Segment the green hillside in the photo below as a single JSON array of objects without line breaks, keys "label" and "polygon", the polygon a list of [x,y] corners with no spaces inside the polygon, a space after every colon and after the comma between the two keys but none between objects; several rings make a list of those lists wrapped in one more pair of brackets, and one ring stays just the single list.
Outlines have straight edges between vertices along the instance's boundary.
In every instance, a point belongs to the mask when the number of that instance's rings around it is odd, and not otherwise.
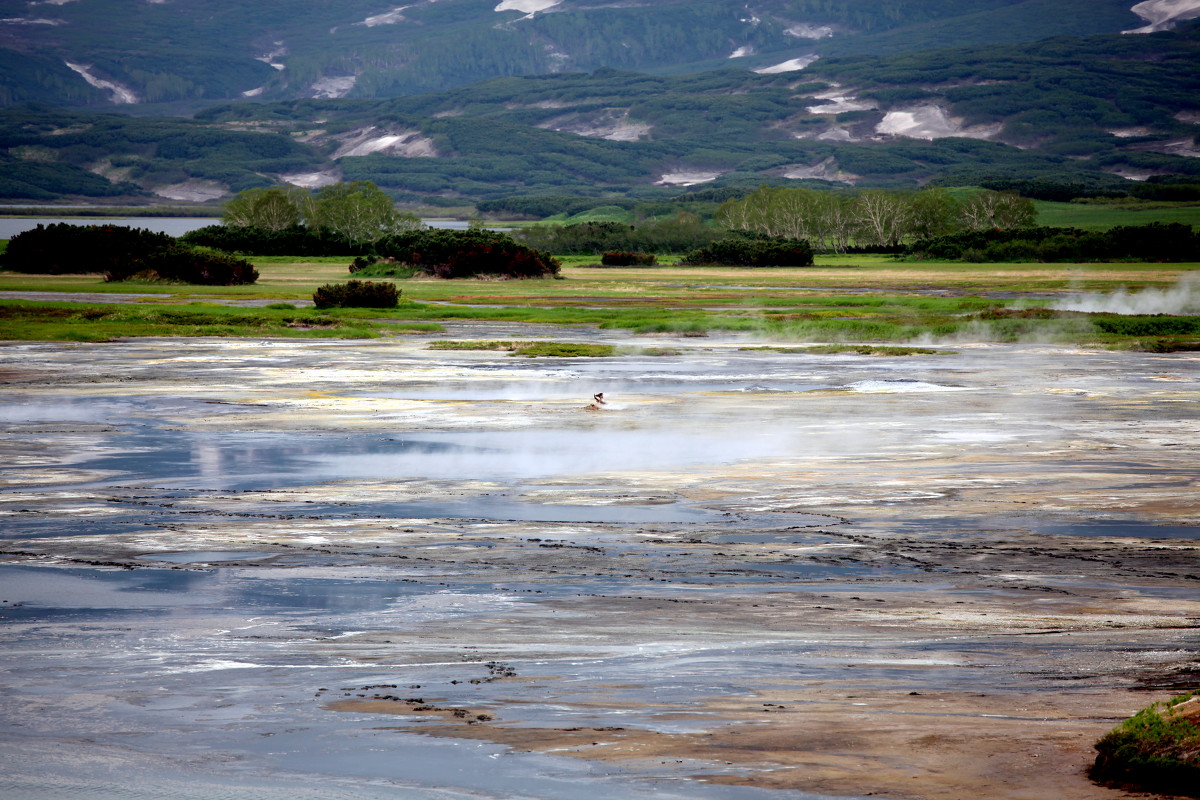
[{"label": "green hillside", "polygon": [[[402,201],[460,206],[512,195],[633,196],[654,199],[702,189],[752,189],[762,184],[911,188],[928,183],[1014,188],[1032,181],[1068,189],[1032,196],[1058,200],[1088,194],[1122,195],[1132,190],[1131,178],[1166,184],[1200,183],[1200,23],[1162,34],[1053,39],[1016,46],[969,47],[895,55],[830,58],[801,71],[762,74],[730,68],[694,74],[658,75],[603,68],[588,72],[495,78],[448,90],[380,99],[318,99],[220,104],[187,119],[135,117],[31,106],[0,109],[0,148],[9,165],[0,196],[21,199],[155,192],[197,182],[212,197],[285,181],[311,187],[338,180],[372,180]],[[1188,189],[1172,194],[1137,192],[1141,200],[1189,199]]]},{"label": "green hillside", "polygon": [[[33,101],[75,106],[123,103],[192,105],[226,98],[385,97],[443,90],[501,76],[590,71],[603,67],[666,73],[693,72],[735,62],[753,69],[805,55],[828,57],[867,53],[892,53],[958,45],[1013,44],[1054,36],[1116,33],[1142,24],[1126,0],[760,0],[751,8],[739,0],[653,0],[619,5],[603,0],[561,0],[536,13],[499,9],[495,0],[421,0],[401,7],[375,0],[258,0],[208,0],[202,3],[89,0],[85,2],[9,3],[0,21],[0,106]],[[85,70],[97,88],[66,62]]]}]

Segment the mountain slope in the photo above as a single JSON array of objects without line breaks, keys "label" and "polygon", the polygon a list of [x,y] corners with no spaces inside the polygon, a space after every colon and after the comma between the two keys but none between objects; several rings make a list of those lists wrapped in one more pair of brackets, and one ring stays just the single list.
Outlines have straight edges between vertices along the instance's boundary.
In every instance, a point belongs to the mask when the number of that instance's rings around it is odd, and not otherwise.
[{"label": "mountain slope", "polygon": [[257,0],[206,0],[202,3],[161,0],[0,0],[0,106],[32,101],[67,105],[200,104],[224,98],[387,97],[442,90],[500,76],[589,71],[605,66],[643,71],[690,72],[730,63],[758,68],[798,59],[865,53],[890,53],[956,45],[1028,42],[1050,36],[1114,33],[1144,24],[1130,9],[1134,0],[750,0],[621,0],[422,0],[400,7],[378,0]]},{"label": "mountain slope", "polygon": [[[493,79],[453,90],[385,99],[335,99],[217,105],[188,120],[156,120],[28,107],[0,110],[0,143],[11,162],[68,165],[169,196],[213,196],[279,181],[314,187],[341,179],[372,179],[402,200],[459,204],[517,193],[656,194],[694,185],[740,187],[791,181],[821,181],[840,185],[913,186],[932,180],[971,182],[998,176],[1068,180],[1095,186],[1120,185],[1123,176],[1200,175],[1200,22],[1149,35],[1060,38],[1018,46],[964,48],[887,56],[826,58],[802,70],[768,75],[733,69],[667,77],[615,70]],[[92,194],[47,188],[30,179],[23,184],[59,194]]]}]

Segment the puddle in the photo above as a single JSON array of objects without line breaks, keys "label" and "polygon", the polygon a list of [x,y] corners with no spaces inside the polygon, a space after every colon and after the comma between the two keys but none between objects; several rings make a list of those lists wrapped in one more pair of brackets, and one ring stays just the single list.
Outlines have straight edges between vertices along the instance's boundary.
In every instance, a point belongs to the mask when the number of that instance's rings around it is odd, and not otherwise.
[{"label": "puddle", "polygon": [[888,527],[892,530],[916,533],[923,532],[957,532],[960,538],[968,539],[998,533],[1046,534],[1060,536],[1153,539],[1200,539],[1200,526],[1188,525],[1170,525],[1141,520],[1092,519],[1075,521],[1058,519],[1048,515],[1042,518],[1027,516],[1009,517],[957,518],[936,518],[889,522]]}]

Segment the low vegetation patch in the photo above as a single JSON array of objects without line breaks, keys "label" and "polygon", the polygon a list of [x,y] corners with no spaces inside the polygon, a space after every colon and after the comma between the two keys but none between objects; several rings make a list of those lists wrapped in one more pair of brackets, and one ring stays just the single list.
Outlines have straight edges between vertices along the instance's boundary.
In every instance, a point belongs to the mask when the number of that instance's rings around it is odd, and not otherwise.
[{"label": "low vegetation patch", "polygon": [[489,351],[509,351],[511,355],[525,357],[609,357],[615,355],[615,346],[603,344],[589,344],[554,342],[478,341],[459,341],[447,340],[432,342],[428,348],[432,350],[466,350]]},{"label": "low vegetation patch", "polygon": [[1095,745],[1098,755],[1088,775],[1095,781],[1115,787],[1187,797],[1200,797],[1200,690],[1176,696],[1163,703],[1156,703],[1138,712],[1104,737]]},{"label": "low vegetation patch", "polygon": [[741,348],[745,350],[760,350],[787,353],[814,354],[826,355],[833,354],[851,354],[899,357],[903,356],[952,354],[956,351],[916,347],[865,345],[861,344],[832,344],[803,347],[774,347],[768,346],[748,348]]}]

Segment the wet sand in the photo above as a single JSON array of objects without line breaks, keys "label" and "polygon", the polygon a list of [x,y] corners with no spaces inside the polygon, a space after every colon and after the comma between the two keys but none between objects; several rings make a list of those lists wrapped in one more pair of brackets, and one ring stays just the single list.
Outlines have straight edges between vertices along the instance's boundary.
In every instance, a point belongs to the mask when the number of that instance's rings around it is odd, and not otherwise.
[{"label": "wet sand", "polygon": [[[1092,743],[1129,713],[1200,679],[1199,357],[972,344],[941,355],[895,358],[754,351],[746,339],[667,340],[677,357],[639,355],[653,341],[580,329],[556,337],[618,344],[616,359],[515,359],[500,353],[427,351],[424,341],[143,340],[99,345],[11,344],[1,347],[0,716],[1,788],[32,798],[69,796],[68,789],[121,798],[170,774],[217,797],[296,797],[295,782],[350,797],[723,798],[885,797],[1100,800],[1129,796],[1086,780]],[[461,325],[448,338],[546,335],[543,329]],[[596,390],[611,400],[601,413],[584,410]]]}]

